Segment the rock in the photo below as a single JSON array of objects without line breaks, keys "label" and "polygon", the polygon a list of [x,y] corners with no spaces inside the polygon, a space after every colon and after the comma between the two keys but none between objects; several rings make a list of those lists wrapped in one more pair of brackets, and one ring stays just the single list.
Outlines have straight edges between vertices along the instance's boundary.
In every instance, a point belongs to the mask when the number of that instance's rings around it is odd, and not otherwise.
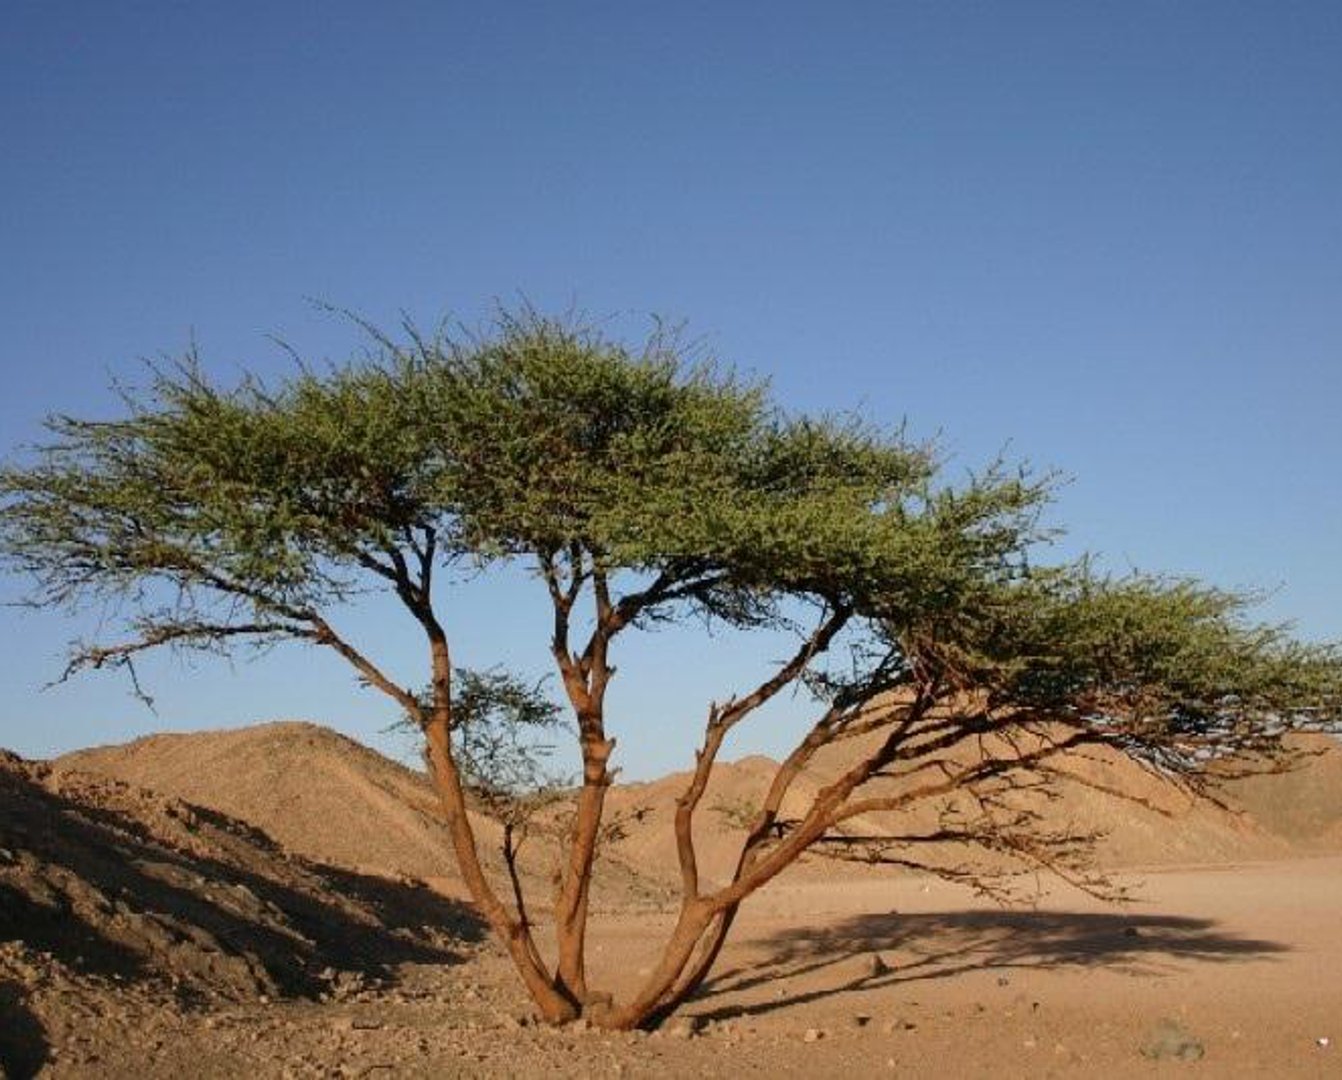
[{"label": "rock", "polygon": [[689,1039],[695,1036],[699,1028],[699,1022],[696,1018],[687,1016],[673,1018],[661,1029],[667,1038]]},{"label": "rock", "polygon": [[814,1043],[819,1041],[825,1037],[825,1032],[817,1028],[808,1028],[803,1035],[803,1042],[808,1043]]},{"label": "rock", "polygon": [[1205,1053],[1204,1045],[1184,1029],[1177,1021],[1168,1018],[1162,1020],[1154,1027],[1141,1048],[1142,1055],[1153,1060],[1174,1060],[1193,1061],[1201,1059]]},{"label": "rock", "polygon": [[888,973],[892,968],[885,962],[879,953],[874,952],[865,957],[862,969],[863,976],[867,978],[875,978]]}]

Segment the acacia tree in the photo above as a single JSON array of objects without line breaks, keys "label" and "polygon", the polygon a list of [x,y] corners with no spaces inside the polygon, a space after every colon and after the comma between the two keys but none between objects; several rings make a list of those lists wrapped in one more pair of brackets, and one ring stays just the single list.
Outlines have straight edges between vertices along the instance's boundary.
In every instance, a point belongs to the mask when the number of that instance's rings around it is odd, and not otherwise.
[{"label": "acacia tree", "polygon": [[[657,333],[637,354],[581,328],[524,312],[473,338],[373,335],[363,359],[316,374],[305,369],[274,391],[251,379],[229,390],[210,383],[192,357],[161,371],[116,421],[49,420],[50,441],[27,462],[0,470],[0,554],[33,581],[31,603],[74,610],[96,603],[119,613],[123,637],[76,644],[68,670],[131,666],[149,648],[219,650],[292,641],[333,649],[372,687],[391,697],[421,731],[462,876],[545,1019],[558,1023],[583,1015],[606,1027],[655,1026],[702,985],[743,901],[809,849],[827,847],[993,886],[987,870],[933,853],[974,847],[1052,868],[1087,889],[1086,837],[1048,831],[1037,813],[1082,747],[1109,747],[1193,792],[1234,769],[1281,767],[1290,730],[1335,726],[1342,711],[1342,663],[1335,648],[1297,644],[1284,631],[1245,622],[1246,597],[1185,581],[1096,575],[1087,563],[1041,569],[1035,559],[1050,483],[1002,466],[947,486],[931,449],[846,418],[788,417],[771,404],[765,386],[684,360],[674,338]],[[604,708],[618,639],[660,622],[692,618],[795,637],[790,656],[709,706],[691,776],[673,815],[681,882],[679,914],[659,962],[632,998],[618,1003],[589,983],[585,962],[589,899],[615,751]],[[505,828],[506,882],[489,879],[467,811],[472,785],[467,707],[455,683],[446,620],[453,593],[441,570],[461,561],[531,567],[553,614],[541,630],[572,713],[581,769],[550,917],[554,941],[547,953]],[[703,881],[697,863],[693,821],[728,735],[785,689],[802,686],[816,703],[812,727],[779,766],[744,832],[735,871],[724,884]],[[337,620],[370,584],[388,590],[424,633],[428,692],[401,687]],[[781,813],[799,775],[836,743],[850,747],[841,770],[796,814]],[[910,810],[950,795],[960,800],[928,826]]]}]

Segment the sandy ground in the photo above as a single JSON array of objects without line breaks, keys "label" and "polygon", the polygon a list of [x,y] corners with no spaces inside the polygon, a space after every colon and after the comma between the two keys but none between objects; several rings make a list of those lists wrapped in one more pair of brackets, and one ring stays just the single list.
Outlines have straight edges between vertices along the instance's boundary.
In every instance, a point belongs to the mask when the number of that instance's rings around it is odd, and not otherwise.
[{"label": "sandy ground", "polygon": [[[707,994],[687,1011],[726,1029],[716,1040],[740,1039],[729,1060],[703,1062],[710,1075],[794,1068],[814,1077],[866,1074],[983,1076],[1142,1075],[1190,1067],[1178,1056],[1151,1061],[1141,1053],[1167,1027],[1177,1027],[1205,1049],[1198,1067],[1211,1076],[1342,1076],[1342,858],[1325,858],[1260,865],[1161,871],[1132,878],[1144,900],[1121,908],[1061,893],[1043,899],[1034,910],[1002,910],[949,885],[909,878],[888,882],[778,884],[749,908]],[[615,923],[598,936],[597,966],[618,986],[653,955],[646,924]],[[874,956],[889,970],[873,975]]]},{"label": "sandy ground", "polygon": [[[1033,906],[1004,909],[938,879],[818,862],[786,874],[747,904],[709,985],[666,1030],[646,1036],[537,1026],[504,956],[460,900],[460,881],[348,866],[364,849],[337,810],[378,823],[379,855],[432,869],[439,865],[421,852],[437,827],[408,780],[367,755],[300,726],[229,735],[231,753],[220,758],[169,740],[110,755],[146,774],[123,779],[0,756],[0,1077],[390,1077],[1005,1076],[1342,1076],[1342,854],[1293,853],[1278,859],[1120,871],[1138,901],[1115,907],[1056,885]],[[658,847],[632,845],[592,929],[592,984],[627,995],[651,965],[673,919],[654,889],[628,882],[655,879]],[[1332,835],[1334,786],[1321,773],[1313,795],[1281,804],[1309,809],[1309,836]],[[287,761],[290,749],[308,766],[334,755],[317,786],[312,768],[255,774],[256,762]],[[280,820],[295,836],[282,848],[269,832]],[[1163,842],[1150,849],[1165,857],[1179,845]]]},{"label": "sandy ground", "polygon": [[[611,1076],[1146,1076],[1194,1071],[1205,1076],[1340,1076],[1342,1068],[1342,858],[1325,858],[1264,865],[1161,871],[1144,878],[1145,902],[1121,909],[1060,894],[1027,911],[1002,911],[951,886],[909,878],[888,882],[778,884],[749,907],[708,991],[686,1011],[698,1028],[648,1036],[548,1030],[531,1025],[503,958],[492,947],[458,965],[405,965],[393,986],[363,990],[337,1000],[228,1004],[187,1012],[155,1001],[125,1003],[119,1029],[105,1016],[86,1028],[67,1028],[49,1047],[43,1076]],[[595,975],[616,988],[627,987],[650,961],[669,918],[641,915],[604,919],[596,936]],[[889,970],[873,973],[873,955]]]}]

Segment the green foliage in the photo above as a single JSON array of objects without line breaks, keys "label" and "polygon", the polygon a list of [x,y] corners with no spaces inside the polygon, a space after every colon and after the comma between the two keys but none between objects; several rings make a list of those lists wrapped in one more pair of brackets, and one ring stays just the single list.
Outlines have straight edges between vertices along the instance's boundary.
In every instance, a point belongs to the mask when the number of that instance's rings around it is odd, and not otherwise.
[{"label": "green foliage", "polygon": [[685,358],[675,335],[659,329],[637,353],[586,329],[526,312],[502,315],[489,335],[458,340],[409,332],[401,343],[372,330],[372,356],[319,372],[304,369],[275,390],[249,379],[230,391],[210,384],[194,358],[154,371],[144,394],[127,396],[128,416],[114,421],[50,420],[51,441],[29,463],[0,470],[0,559],[34,579],[37,604],[121,603],[132,635],[125,642],[80,647],[73,665],[115,664],[155,645],[217,649],[235,641],[295,638],[331,645],[330,610],[372,584],[391,588],[426,627],[433,626],[432,569],[451,560],[529,559],[560,590],[623,574],[629,589],[613,601],[624,624],[673,617],[689,609],[737,623],[787,625],[782,615],[795,600],[850,613],[861,644],[848,676],[814,676],[814,686],[853,697],[907,684],[920,672],[1037,708],[1084,710],[1120,700],[1153,716],[1207,719],[1231,704],[1256,717],[1306,709],[1335,716],[1338,654],[1244,622],[1245,597],[1192,583],[1139,576],[1109,581],[1084,565],[1040,570],[1034,560],[1052,482],[1000,464],[954,488],[941,484],[932,450],[847,417],[789,417],[771,405],[766,386]]},{"label": "green foliage", "polygon": [[[39,582],[34,601],[75,605],[109,598],[136,601],[140,635],[179,644],[214,641],[225,625],[303,636],[315,611],[353,595],[362,574],[379,574],[404,590],[406,573],[433,559],[575,556],[587,567],[670,575],[662,590],[668,599],[697,602],[726,617],[760,612],[759,603],[781,592],[858,600],[899,584],[908,592],[952,552],[928,541],[958,532],[1005,549],[1017,533],[1009,518],[1039,501],[1043,492],[992,478],[953,504],[927,491],[935,466],[928,451],[847,420],[787,419],[769,407],[764,386],[679,361],[674,340],[658,333],[638,356],[582,330],[528,315],[503,318],[493,339],[465,344],[413,336],[402,346],[381,337],[373,363],[300,374],[274,392],[251,380],[228,392],[209,384],[193,358],[154,373],[146,395],[128,399],[129,417],[105,423],[56,417],[35,464],[0,471],[0,553]],[[170,586],[169,595],[143,590],[150,581]],[[960,525],[971,502],[970,529]]]},{"label": "green foliage", "polygon": [[[504,670],[477,671],[459,668],[454,671],[452,683],[452,745],[465,781],[476,797],[503,814],[512,806],[563,786],[564,779],[546,767],[554,746],[540,740],[565,728],[560,710],[539,685],[531,684]],[[421,693],[422,707],[432,708],[432,692]],[[408,717],[401,725],[415,727],[415,719]]]}]

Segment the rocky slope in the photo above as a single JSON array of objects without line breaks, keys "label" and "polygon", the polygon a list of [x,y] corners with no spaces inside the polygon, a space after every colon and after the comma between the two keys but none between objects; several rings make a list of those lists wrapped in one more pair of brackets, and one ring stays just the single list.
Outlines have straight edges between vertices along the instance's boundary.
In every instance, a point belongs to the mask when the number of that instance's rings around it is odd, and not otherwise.
[{"label": "rocky slope", "polygon": [[[256,825],[290,851],[362,873],[410,877],[430,883],[439,891],[461,899],[467,896],[452,855],[452,844],[427,777],[327,728],[304,722],[278,722],[227,730],[154,735],[121,745],[86,749],[63,756],[54,763],[55,769],[96,773],[180,798]],[[614,850],[603,862],[593,895],[597,908],[659,906],[668,896],[659,875],[642,872]],[[538,835],[523,848],[523,870],[530,894],[548,899],[555,861],[553,847],[545,835]],[[485,814],[471,815],[485,867],[502,880],[501,826]]]},{"label": "rocky slope", "polygon": [[[293,856],[251,824],[103,776],[30,762],[0,751],[0,1058],[15,1075],[25,1075],[58,1044],[69,1061],[93,1065],[109,1043],[136,1042],[151,1028],[168,1038],[156,1017],[285,1000],[335,1000],[393,980],[405,964],[449,968],[477,950],[483,927],[469,909],[413,881],[365,875]],[[79,1057],[84,1044],[94,1058]]]}]

